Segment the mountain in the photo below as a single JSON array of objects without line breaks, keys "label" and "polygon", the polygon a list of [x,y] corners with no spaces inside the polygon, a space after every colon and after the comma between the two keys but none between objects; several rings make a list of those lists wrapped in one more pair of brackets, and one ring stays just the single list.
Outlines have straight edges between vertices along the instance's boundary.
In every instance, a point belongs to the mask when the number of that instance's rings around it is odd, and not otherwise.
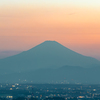
[{"label": "mountain", "polygon": [[1,74],[10,73],[20,72],[21,74],[21,72],[32,71],[39,69],[46,68],[52,68],[56,69],[66,65],[71,66],[79,66],[85,68],[97,67],[100,66],[100,61],[97,60],[91,57],[88,57],[77,53],[65,47],[59,43],[55,41],[46,41],[42,43],[31,49],[27,51],[25,51],[21,53],[14,56],[13,56],[3,59],[0,60],[0,72]]}]

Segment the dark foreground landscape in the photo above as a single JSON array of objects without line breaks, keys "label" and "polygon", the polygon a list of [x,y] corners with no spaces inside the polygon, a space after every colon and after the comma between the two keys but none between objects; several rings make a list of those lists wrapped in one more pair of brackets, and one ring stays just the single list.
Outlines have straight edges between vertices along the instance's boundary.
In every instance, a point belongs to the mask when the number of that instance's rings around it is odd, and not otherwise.
[{"label": "dark foreground landscape", "polygon": [[0,84],[0,100],[10,100],[8,99],[13,100],[100,100],[100,85],[90,85],[74,84],[21,84],[15,83],[17,84]]}]

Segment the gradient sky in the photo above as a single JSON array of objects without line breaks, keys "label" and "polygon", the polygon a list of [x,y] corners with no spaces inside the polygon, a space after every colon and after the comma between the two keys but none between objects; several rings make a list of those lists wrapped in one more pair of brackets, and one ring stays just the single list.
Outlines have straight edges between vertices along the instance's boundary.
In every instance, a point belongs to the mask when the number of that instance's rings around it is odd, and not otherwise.
[{"label": "gradient sky", "polygon": [[94,57],[100,59],[100,0],[1,0],[0,3],[0,51],[4,51],[11,50],[20,51],[27,50],[46,40],[53,40],[57,41],[67,47],[77,52],[85,55]]}]

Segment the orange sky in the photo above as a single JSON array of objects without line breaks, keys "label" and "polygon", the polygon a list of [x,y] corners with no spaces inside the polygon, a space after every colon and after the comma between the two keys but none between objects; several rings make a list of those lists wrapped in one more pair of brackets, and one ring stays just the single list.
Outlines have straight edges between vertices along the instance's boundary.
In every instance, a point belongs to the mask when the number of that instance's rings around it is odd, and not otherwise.
[{"label": "orange sky", "polygon": [[[99,2],[100,4],[99,0],[95,1],[93,0],[86,2],[85,1],[87,0],[84,0],[84,3],[78,0],[71,2],[66,1],[68,0],[62,0],[62,2],[59,0],[55,0],[51,2],[48,0],[43,2],[42,4],[40,0],[38,2],[30,0],[30,3],[28,0],[24,0],[26,1],[26,3],[22,0],[20,1],[22,2],[18,2],[15,0],[16,2],[11,2],[8,4],[2,1],[3,2],[0,1],[1,6],[0,7],[0,51],[7,50],[27,50],[42,42],[46,40],[55,40],[69,48],[83,54],[96,57],[100,57],[100,8],[98,4]],[[13,0],[8,0],[10,1],[12,1]],[[3,0],[6,1],[8,1],[7,0]]]}]

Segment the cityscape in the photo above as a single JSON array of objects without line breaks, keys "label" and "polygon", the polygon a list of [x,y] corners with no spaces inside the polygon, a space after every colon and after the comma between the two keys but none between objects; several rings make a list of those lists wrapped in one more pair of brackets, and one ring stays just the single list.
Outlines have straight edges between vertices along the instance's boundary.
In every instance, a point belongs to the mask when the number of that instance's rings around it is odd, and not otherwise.
[{"label": "cityscape", "polygon": [[94,85],[90,84],[92,85],[84,84],[86,85],[80,84],[20,84],[16,83],[14,84],[0,84],[0,100],[10,100],[8,99],[13,100],[100,100],[100,85]]}]

